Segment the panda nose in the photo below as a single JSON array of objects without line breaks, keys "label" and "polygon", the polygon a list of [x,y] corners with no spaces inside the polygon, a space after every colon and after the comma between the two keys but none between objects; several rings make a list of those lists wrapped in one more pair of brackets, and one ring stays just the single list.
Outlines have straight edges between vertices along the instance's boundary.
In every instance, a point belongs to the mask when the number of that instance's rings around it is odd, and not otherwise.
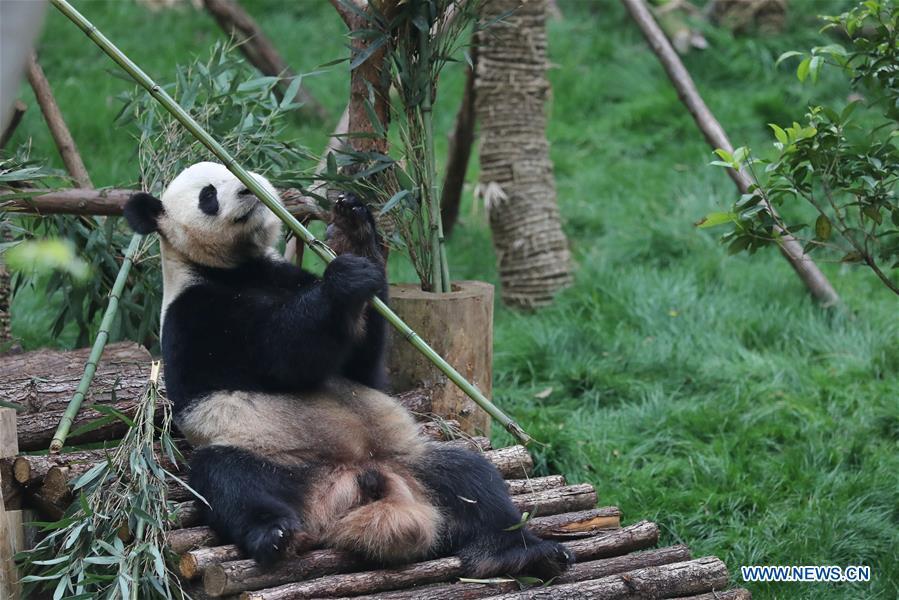
[{"label": "panda nose", "polygon": [[241,196],[253,195],[253,192],[247,188],[244,188],[238,192],[238,195]]}]

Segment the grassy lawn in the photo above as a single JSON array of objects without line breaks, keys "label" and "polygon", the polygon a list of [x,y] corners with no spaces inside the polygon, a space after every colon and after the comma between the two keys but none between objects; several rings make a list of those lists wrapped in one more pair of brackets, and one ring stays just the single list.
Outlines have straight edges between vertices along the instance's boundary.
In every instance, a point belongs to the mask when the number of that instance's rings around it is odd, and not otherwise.
[{"label": "grassy lawn", "polygon": [[[550,308],[527,316],[497,307],[495,344],[496,400],[544,444],[535,450],[541,467],[596,484],[603,504],[620,505],[628,522],[652,518],[662,527],[662,543],[687,542],[696,555],[715,554],[725,559],[739,585],[739,565],[871,565],[874,579],[870,584],[747,584],[758,599],[897,598],[899,583],[899,301],[865,271],[829,263],[823,267],[845,301],[845,309],[827,312],[815,306],[786,262],[772,250],[753,257],[729,257],[711,233],[696,230],[692,224],[707,212],[727,206],[736,192],[724,172],[707,166],[711,154],[656,62],[617,2],[562,2],[564,20],[551,23],[552,144],[561,210],[578,265],[576,283]],[[721,31],[708,31],[711,49],[685,59],[705,97],[737,146],[748,142],[762,152],[768,143],[767,123],[800,119],[812,88],[800,85],[786,67],[774,70],[773,62],[782,51],[810,46],[819,40],[812,16],[846,4],[792,1],[796,14],[788,33],[773,37],[735,38]],[[111,64],[72,26],[50,13],[41,47],[41,59],[97,185],[124,185],[137,179],[136,154],[127,133],[111,125],[125,82],[108,76]],[[212,20],[190,9],[150,14],[129,2],[80,2],[85,13],[153,76],[165,81],[175,63],[203,53],[220,34]],[[246,1],[296,70],[307,71],[345,53],[340,21],[323,2]],[[474,214],[467,206],[449,247],[454,277],[497,281],[484,211]],[[337,120],[349,87],[344,65],[310,79],[309,86]],[[27,344],[46,343],[39,292],[18,299],[14,325]],[[461,87],[462,69],[449,67],[436,111],[441,132],[450,127]],[[33,137],[34,155],[57,158],[34,106],[16,138]],[[333,123],[297,123],[291,131],[313,150],[322,146]],[[813,91],[840,102],[847,91],[826,77]],[[409,279],[409,266],[392,264],[393,279]]]}]

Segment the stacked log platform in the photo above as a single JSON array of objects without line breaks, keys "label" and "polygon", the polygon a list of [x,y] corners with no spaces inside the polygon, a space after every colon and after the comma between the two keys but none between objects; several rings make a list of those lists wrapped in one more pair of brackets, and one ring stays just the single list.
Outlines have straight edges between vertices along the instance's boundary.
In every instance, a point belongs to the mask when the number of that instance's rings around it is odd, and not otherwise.
[{"label": "stacked log platform", "polygon": [[[458,557],[448,556],[392,568],[374,568],[351,554],[327,548],[290,550],[284,560],[272,567],[262,568],[233,545],[222,542],[211,529],[199,522],[199,512],[190,492],[175,483],[168,489],[174,517],[167,537],[172,564],[190,597],[238,600],[287,600],[321,598],[353,598],[357,600],[544,599],[612,599],[750,600],[749,591],[729,588],[728,568],[715,556],[694,557],[685,545],[659,547],[659,526],[647,520],[622,525],[621,511],[615,506],[599,506],[596,488],[588,483],[570,483],[562,475],[535,474],[533,458],[524,446],[493,448],[487,437],[459,437],[456,422],[429,418],[428,393],[414,390],[399,396],[402,403],[419,417],[423,434],[441,443],[459,445],[481,453],[502,473],[515,506],[528,514],[528,526],[541,538],[558,540],[570,550],[576,561],[566,573],[549,582],[501,576],[484,580],[468,579]],[[88,351],[42,351],[0,358],[0,399],[19,405],[17,437],[23,454],[0,461],[0,478],[5,506],[23,506],[57,519],[71,499],[71,483],[105,457],[121,433],[113,423],[78,436],[75,443],[106,442],[108,447],[70,450],[56,456],[34,451],[46,448],[62,410],[76,385]],[[128,414],[140,397],[149,372],[149,354],[135,344],[114,344],[108,348],[74,430],[103,416],[90,408],[93,403],[110,404]],[[188,457],[191,449],[181,441],[181,451]],[[184,465],[165,465],[171,469],[185,470]]]}]

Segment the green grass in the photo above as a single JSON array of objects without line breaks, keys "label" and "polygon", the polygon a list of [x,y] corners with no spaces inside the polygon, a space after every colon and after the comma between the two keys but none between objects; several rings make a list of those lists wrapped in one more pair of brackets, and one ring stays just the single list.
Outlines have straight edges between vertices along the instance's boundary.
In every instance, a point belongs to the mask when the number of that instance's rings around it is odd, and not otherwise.
[{"label": "green grass", "polygon": [[[736,192],[724,173],[706,165],[713,157],[640,36],[615,2],[563,2],[565,19],[550,25],[553,94],[550,133],[561,209],[578,265],[576,281],[551,308],[526,316],[497,307],[495,363],[497,401],[543,443],[536,451],[539,467],[596,484],[603,504],[620,505],[628,523],[647,518],[660,523],[663,543],[687,542],[696,555],[715,554],[725,559],[738,585],[740,564],[870,564],[874,580],[869,584],[747,585],[758,599],[896,598],[899,587],[899,333],[899,301],[864,270],[826,263],[824,269],[846,302],[843,310],[827,312],[816,307],[788,265],[773,250],[750,257],[728,257],[711,233],[696,230],[692,224],[707,212],[727,206]],[[772,68],[780,52],[818,43],[812,14],[846,4],[794,2],[790,33],[766,38],[733,38],[723,31],[707,31],[712,48],[685,59],[706,99],[735,142],[765,149],[767,123],[799,119],[811,92],[840,103],[847,90],[828,77],[814,89],[799,84],[786,67]],[[51,13],[41,48],[43,62],[94,179],[100,186],[133,182],[138,169],[131,140],[111,123],[124,82],[105,75],[110,66],[80,33]],[[176,62],[204,52],[219,33],[209,18],[191,10],[152,14],[130,3],[80,3],[87,15],[154,76],[164,80]],[[270,0],[246,3],[298,71],[309,71],[344,52],[340,23],[326,6]],[[473,216],[468,207],[449,247],[453,276],[497,281],[484,213]],[[337,119],[346,98],[345,66],[311,79],[310,87]],[[449,129],[461,86],[461,69],[449,67],[437,107],[438,130]],[[35,110],[31,110],[18,139],[32,135],[36,156],[56,156]],[[15,322],[18,332],[40,331],[38,296],[22,297]],[[322,146],[332,123],[297,124],[293,131],[312,149]],[[393,264],[393,279],[409,279],[408,265]],[[534,396],[551,387],[548,398]]]}]

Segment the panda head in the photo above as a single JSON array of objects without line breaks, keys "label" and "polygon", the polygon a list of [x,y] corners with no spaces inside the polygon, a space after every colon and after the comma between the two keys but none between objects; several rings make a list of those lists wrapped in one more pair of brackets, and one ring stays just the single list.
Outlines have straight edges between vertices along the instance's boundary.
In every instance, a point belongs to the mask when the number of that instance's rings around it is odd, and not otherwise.
[{"label": "panda head", "polygon": [[[281,229],[280,220],[222,164],[202,162],[193,165],[181,172],[168,186],[160,199],[145,193],[134,194],[125,205],[124,215],[136,233],[147,234],[158,231],[163,242],[164,250],[173,251],[189,262],[205,266],[226,268],[238,265],[245,259],[269,253],[279,236]],[[252,172],[251,177],[278,199],[277,192],[268,180]]]}]

